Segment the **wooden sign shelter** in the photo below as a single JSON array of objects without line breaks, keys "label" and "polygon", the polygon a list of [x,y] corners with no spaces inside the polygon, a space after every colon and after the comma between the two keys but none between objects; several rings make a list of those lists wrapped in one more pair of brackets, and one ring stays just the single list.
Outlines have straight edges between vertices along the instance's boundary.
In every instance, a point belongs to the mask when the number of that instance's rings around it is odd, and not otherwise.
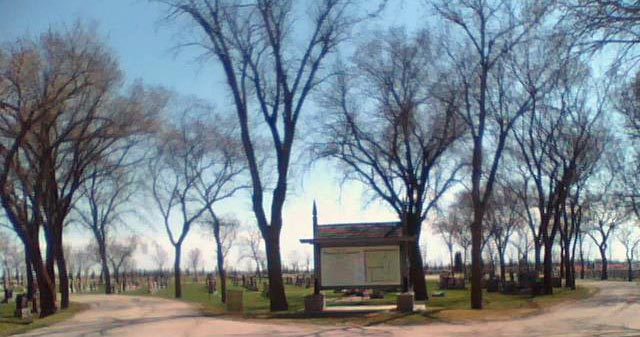
[{"label": "wooden sign shelter", "polygon": [[336,289],[363,288],[367,289],[382,288],[395,288],[406,292],[409,288],[408,265],[408,245],[415,241],[415,237],[406,236],[403,224],[399,222],[355,223],[335,224],[318,224],[317,217],[317,209],[314,201],[313,208],[313,239],[301,239],[302,243],[314,244],[314,265],[315,279],[314,290],[316,294],[325,289]]}]

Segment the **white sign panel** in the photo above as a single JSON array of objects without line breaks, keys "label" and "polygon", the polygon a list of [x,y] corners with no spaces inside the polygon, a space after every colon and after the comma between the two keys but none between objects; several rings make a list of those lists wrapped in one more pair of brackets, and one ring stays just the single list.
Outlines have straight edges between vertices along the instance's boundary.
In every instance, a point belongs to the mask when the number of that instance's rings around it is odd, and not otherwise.
[{"label": "white sign panel", "polygon": [[321,286],[326,287],[349,286],[384,285],[401,285],[400,250],[399,246],[375,246],[373,247],[331,247],[321,248],[320,258],[321,262]]}]

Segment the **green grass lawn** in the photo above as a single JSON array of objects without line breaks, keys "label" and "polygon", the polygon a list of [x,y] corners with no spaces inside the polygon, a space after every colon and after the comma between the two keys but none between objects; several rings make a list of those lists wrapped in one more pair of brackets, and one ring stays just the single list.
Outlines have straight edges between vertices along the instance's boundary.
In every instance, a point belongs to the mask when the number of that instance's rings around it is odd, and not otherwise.
[{"label": "green grass lawn", "polygon": [[22,319],[14,317],[15,303],[0,304],[0,336],[8,336],[47,326],[70,318],[79,312],[87,308],[87,305],[72,302],[69,308],[61,311],[51,316],[41,319],[36,317],[28,319]]},{"label": "green grass lawn", "polygon": [[[285,286],[290,310],[285,312],[269,313],[269,300],[259,292],[244,291],[244,318],[253,318],[293,320],[305,319],[306,323],[371,325],[384,323],[389,324],[420,324],[431,321],[499,320],[520,317],[538,312],[542,309],[562,302],[587,298],[591,293],[591,289],[580,287],[574,291],[561,288],[554,289],[554,295],[533,297],[525,295],[505,295],[497,293],[484,293],[484,310],[471,310],[469,306],[470,300],[470,290],[444,290],[444,297],[431,297],[427,304],[427,311],[405,314],[393,311],[381,312],[308,314],[304,313],[304,296],[312,294],[313,290],[294,286]],[[228,314],[218,294],[212,295],[208,294],[205,284],[187,282],[183,284],[183,301],[198,304],[205,315],[227,315],[231,317],[239,316]],[[385,304],[396,304],[397,293],[387,293],[383,299],[347,301],[342,294],[331,291],[323,291],[326,297],[328,307],[340,305]],[[174,289],[171,284],[168,288],[162,289],[154,296],[170,299],[174,299]],[[145,287],[125,294],[151,296]],[[436,281],[431,280],[427,281],[429,293],[438,290]],[[234,286],[229,282],[230,289],[243,289],[238,286]]]}]

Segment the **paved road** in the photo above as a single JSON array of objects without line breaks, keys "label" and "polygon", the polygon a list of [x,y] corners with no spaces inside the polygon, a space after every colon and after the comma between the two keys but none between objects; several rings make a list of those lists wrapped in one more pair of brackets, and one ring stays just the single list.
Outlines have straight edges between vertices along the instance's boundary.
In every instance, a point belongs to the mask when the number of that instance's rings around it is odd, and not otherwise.
[{"label": "paved road", "polygon": [[385,337],[390,336],[468,336],[472,337],[521,336],[640,336],[640,288],[636,283],[631,284],[620,282],[598,282],[592,284],[602,289],[597,295],[584,301],[556,306],[541,314],[526,318],[509,321],[466,324],[433,324],[405,327],[378,326],[365,328],[357,327],[334,327],[286,324],[278,324],[273,322],[239,321],[201,317],[193,307],[181,302],[143,297],[115,296],[79,296],[73,300],[91,303],[91,309],[81,313],[71,319],[48,328],[33,331],[23,336],[89,337],[94,336],[140,336],[144,337],[173,336],[195,337],[204,336],[231,336],[235,337],[254,336],[312,337],[353,336]]}]

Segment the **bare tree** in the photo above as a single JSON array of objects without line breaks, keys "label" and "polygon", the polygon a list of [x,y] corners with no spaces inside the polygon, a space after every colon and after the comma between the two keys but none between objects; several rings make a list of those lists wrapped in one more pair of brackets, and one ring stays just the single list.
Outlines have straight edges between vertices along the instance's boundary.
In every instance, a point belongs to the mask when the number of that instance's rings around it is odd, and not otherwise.
[{"label": "bare tree", "polygon": [[257,276],[260,278],[262,277],[262,272],[264,269],[266,257],[264,251],[261,240],[260,232],[253,230],[252,232],[251,230],[246,232],[242,239],[242,246],[246,249],[243,249],[244,253],[241,254],[240,259],[242,260],[247,259],[253,262],[254,264]]},{"label": "bare tree", "polygon": [[160,274],[163,275],[164,269],[165,264],[168,262],[169,258],[167,251],[160,245],[156,242],[154,240],[153,245],[153,251],[151,257],[151,258]]},{"label": "bare tree", "polygon": [[293,250],[289,252],[288,257],[290,269],[291,272],[296,273],[300,272],[302,259],[301,261],[301,259],[300,252],[296,250]]},{"label": "bare tree", "polygon": [[307,274],[310,273],[310,269],[312,257],[310,252],[308,251],[304,251],[304,261],[305,271]]},{"label": "bare tree", "polygon": [[[533,221],[529,213],[529,222],[534,238],[544,249],[544,293],[552,293],[552,253],[557,234],[561,235],[562,256],[571,261],[571,239],[576,232],[575,228],[569,228],[574,222],[562,221],[566,203],[573,189],[578,189],[592,173],[596,166],[608,137],[607,132],[603,125],[605,99],[599,96],[594,107],[588,100],[599,89],[592,85],[589,70],[582,63],[569,60],[558,72],[557,85],[543,96],[532,96],[533,104],[530,114],[516,125],[514,133],[518,150],[514,151],[517,159],[528,171],[522,175],[525,180],[524,186],[525,190],[519,193],[522,198],[536,208],[538,212],[537,220]],[[539,256],[540,250],[536,248],[536,267],[539,271]],[[572,286],[572,274],[568,284]],[[526,188],[531,184],[531,192]]]},{"label": "bare tree", "polygon": [[447,212],[447,215],[437,220],[434,224],[434,231],[441,236],[447,248],[449,254],[449,258],[450,268],[453,274],[454,270],[454,245],[456,242],[456,230],[455,226],[461,225],[457,222],[456,215],[451,212]]},{"label": "bare tree", "polygon": [[10,281],[13,279],[17,279],[24,266],[25,266],[24,253],[20,246],[5,233],[0,233],[0,259],[4,270],[3,275],[6,281]]},{"label": "bare tree", "polygon": [[640,236],[639,236],[636,228],[629,224],[624,226],[621,226],[617,233],[616,237],[620,243],[624,246],[625,250],[625,255],[628,268],[628,281],[631,282],[633,281],[633,271],[632,266],[637,254],[640,247]]},{"label": "bare tree", "polygon": [[564,18],[562,19],[572,31],[572,37],[580,42],[585,50],[589,52],[596,51],[610,45],[616,46],[618,55],[616,61],[621,61],[625,60],[636,63],[639,58],[635,48],[640,42],[640,8],[632,1],[584,0],[561,0]]},{"label": "bare tree", "polygon": [[506,262],[505,260],[506,250],[510,242],[511,237],[517,229],[523,227],[522,214],[521,210],[522,206],[518,199],[509,187],[501,186],[493,195],[491,201],[488,206],[487,215],[487,221],[490,226],[490,236],[495,245],[500,266],[500,275],[502,283],[506,281]]},{"label": "bare tree", "polygon": [[591,187],[587,190],[585,212],[585,229],[586,233],[598,247],[600,254],[602,266],[601,273],[601,279],[604,280],[608,279],[608,265],[607,252],[613,233],[624,223],[629,219],[629,211],[620,203],[617,192],[621,187],[620,175],[615,164],[615,158],[610,156],[604,168],[597,174],[596,180]]},{"label": "bare tree", "polygon": [[[265,242],[268,263],[270,306],[271,311],[284,310],[288,308],[282,277],[282,265],[280,253],[280,233],[282,229],[282,210],[286,199],[289,169],[298,122],[305,102],[312,91],[325,78],[321,75],[323,62],[345,38],[355,18],[350,15],[351,1],[328,0],[316,1],[305,12],[310,14],[309,18],[296,21],[297,9],[292,1],[274,1],[256,0],[240,5],[233,1],[215,0],[196,1],[190,0],[165,0],[176,16],[183,15],[201,29],[202,39],[195,42],[217,58],[224,72],[228,88],[231,92],[241,133],[241,139],[251,178],[253,209],[259,229]],[[270,146],[256,154],[256,141],[266,133],[270,137]],[[275,165],[275,170],[261,170],[259,156],[267,156]],[[267,211],[264,194],[271,191],[270,204]],[[292,36],[294,31],[307,32],[306,37]],[[259,112],[258,118],[251,113],[253,104]],[[266,185],[269,180],[276,181],[273,187]]]},{"label": "bare tree", "polygon": [[[233,129],[219,116],[205,122],[204,116],[212,111],[210,106],[196,104],[187,106],[171,125],[165,124],[164,129],[160,131],[158,136],[157,153],[149,163],[149,168],[151,175],[151,190],[153,198],[162,216],[164,226],[170,242],[175,249],[174,262],[175,292],[176,299],[182,296],[181,281],[181,255],[182,245],[194,223],[198,222],[202,215],[211,210],[214,204],[230,197],[241,188],[235,184],[235,178],[244,171],[244,165],[239,156],[239,145],[233,137]],[[174,211],[179,219],[178,231],[172,226]]]},{"label": "bare tree", "polygon": [[92,268],[96,263],[100,261],[97,247],[94,243],[90,243],[83,247],[77,247],[65,246],[65,255],[68,261],[68,270],[70,275],[75,274],[75,278],[80,279],[84,273],[86,277],[86,271]]},{"label": "bare tree", "polygon": [[105,286],[106,295],[111,293],[111,277],[108,266],[107,249],[107,243],[109,243],[117,225],[122,223],[122,215],[133,210],[128,206],[139,185],[136,169],[142,161],[146,152],[140,149],[140,145],[145,144],[148,134],[154,131],[158,112],[165,107],[167,97],[165,90],[148,90],[138,85],[132,89],[131,95],[136,99],[130,103],[138,104],[141,108],[138,112],[140,116],[130,116],[134,118],[139,118],[138,122],[145,126],[122,138],[118,151],[115,151],[108,156],[86,168],[88,175],[86,182],[81,186],[82,197],[74,205],[75,214],[81,225],[91,231],[97,244]]},{"label": "bare tree", "polygon": [[[516,91],[523,88],[507,80],[509,69],[506,64],[515,47],[530,42],[533,31],[537,28],[548,12],[553,1],[522,1],[515,4],[510,1],[501,0],[489,1],[440,1],[434,0],[429,2],[446,24],[457,29],[451,33],[461,35],[464,41],[462,46],[445,48],[457,70],[456,81],[460,87],[460,95],[465,103],[462,115],[470,130],[472,138],[471,187],[473,210],[473,219],[471,223],[472,249],[471,308],[482,309],[482,241],[483,221],[487,205],[490,199],[497,171],[507,138],[514,123],[529,110],[531,102],[530,97],[525,96],[510,102],[503,100],[506,95],[513,97]],[[493,152],[490,157],[485,156],[487,142],[493,143]]]},{"label": "bare tree", "polygon": [[188,263],[192,270],[194,274],[194,278],[197,283],[198,277],[198,267],[200,266],[202,257],[202,251],[198,248],[194,248],[189,251],[188,259]]},{"label": "bare tree", "polygon": [[529,255],[532,248],[532,241],[527,228],[523,226],[519,228],[516,228],[515,233],[517,238],[517,242],[515,239],[514,247],[515,245],[518,255],[518,262],[524,262],[529,268]]},{"label": "bare tree", "polygon": [[226,301],[226,282],[227,276],[225,264],[227,257],[236,240],[240,224],[237,219],[230,217],[218,217],[215,213],[212,208],[209,208],[209,219],[205,221],[209,224],[214,235],[214,239],[216,243],[216,253],[217,269],[220,280],[220,286],[221,300],[224,304]]},{"label": "bare tree", "polygon": [[319,156],[337,159],[343,167],[345,178],[359,181],[373,191],[375,196],[383,201],[395,211],[405,229],[406,234],[416,240],[409,245],[410,281],[417,301],[427,299],[426,283],[419,245],[422,223],[454,181],[455,176],[461,166],[455,162],[450,154],[454,145],[465,133],[465,123],[459,118],[458,109],[463,103],[457,100],[457,94],[442,83],[441,79],[446,76],[447,70],[439,67],[431,37],[423,31],[413,37],[408,37],[404,30],[393,29],[363,44],[356,54],[353,71],[342,71],[321,102],[332,114],[328,123],[323,127],[325,140],[315,146]]},{"label": "bare tree", "polygon": [[[37,278],[42,306],[41,317],[48,316],[55,311],[55,288],[54,265],[58,266],[61,291],[61,307],[65,308],[69,305],[67,268],[63,252],[63,228],[81,187],[88,177],[87,168],[120,149],[120,140],[144,125],[136,98],[121,92],[121,75],[115,60],[93,33],[77,25],[65,33],[47,32],[36,42],[21,40],[9,53],[10,62],[3,62],[1,90],[3,115],[0,128],[3,136],[12,147],[2,149],[4,170],[0,177],[2,188],[0,195],[6,213],[16,232],[25,245]],[[38,240],[40,228],[44,230],[46,244],[46,259],[42,258]]]},{"label": "bare tree", "polygon": [[619,90],[618,99],[614,100],[613,103],[617,111],[625,117],[625,122],[628,139],[627,146],[632,149],[623,160],[623,165],[620,167],[625,188],[622,192],[621,197],[635,214],[637,219],[640,219],[640,134],[640,71],[632,80],[624,83]]},{"label": "bare tree", "polygon": [[116,284],[120,283],[121,270],[131,263],[134,253],[140,245],[139,238],[135,236],[132,236],[124,240],[118,241],[114,239],[107,244],[107,254],[113,273]]}]

